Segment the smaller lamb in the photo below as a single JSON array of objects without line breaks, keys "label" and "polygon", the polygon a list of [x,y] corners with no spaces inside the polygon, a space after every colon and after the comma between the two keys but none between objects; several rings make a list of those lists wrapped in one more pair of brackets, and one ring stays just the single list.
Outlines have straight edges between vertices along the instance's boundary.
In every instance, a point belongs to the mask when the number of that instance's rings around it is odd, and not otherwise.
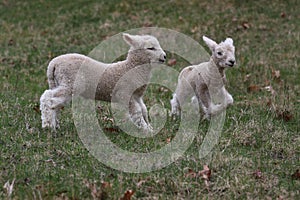
[{"label": "smaller lamb", "polygon": [[[201,107],[204,114],[204,118],[209,118],[219,113],[229,105],[233,104],[233,99],[232,97],[225,88],[226,78],[225,73],[225,69],[233,67],[235,63],[235,48],[233,44],[233,40],[230,38],[228,38],[224,41],[218,44],[214,41],[207,37],[203,36],[204,41],[210,49],[212,53],[210,60],[207,62],[196,65],[190,66],[183,69],[180,74],[178,80],[178,84],[175,92],[171,101],[171,115],[181,115],[181,108],[180,104],[184,101],[187,96],[188,87],[192,87],[193,91],[195,92],[195,96],[192,97],[192,103],[198,103],[200,109]],[[216,100],[220,102],[215,103],[213,96],[219,96],[218,100]]]},{"label": "smaller lamb", "polygon": [[[50,62],[47,71],[49,89],[44,92],[40,99],[40,108],[43,128],[48,127],[55,129],[59,127],[58,114],[61,107],[71,101],[77,87],[79,87],[73,83],[79,84],[74,81],[80,72],[86,79],[78,86],[86,89],[80,95],[86,98],[104,101],[111,102],[114,89],[116,85],[122,76],[133,69],[138,69],[134,78],[139,78],[141,77],[146,79],[150,76],[151,68],[151,63],[163,63],[166,59],[166,54],[161,47],[157,39],[150,35],[131,35],[124,32],[123,37],[124,40],[130,47],[126,60],[109,64],[100,62],[86,56],[78,54],[67,54],[56,57]],[[147,110],[142,98],[147,85],[144,85],[134,92],[131,97],[129,104],[129,117],[137,127],[150,132],[152,129],[151,125],[149,124]],[[89,91],[89,83],[96,83],[96,91]],[[145,66],[142,68],[137,68],[140,66]]]}]

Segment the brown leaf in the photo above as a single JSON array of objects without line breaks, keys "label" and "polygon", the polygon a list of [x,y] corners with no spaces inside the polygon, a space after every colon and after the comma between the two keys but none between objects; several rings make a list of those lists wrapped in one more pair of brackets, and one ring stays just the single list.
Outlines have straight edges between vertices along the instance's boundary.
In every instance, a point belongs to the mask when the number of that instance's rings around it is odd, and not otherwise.
[{"label": "brown leaf", "polygon": [[285,18],[286,17],[286,13],[284,12],[283,12],[280,14],[281,18]]},{"label": "brown leaf", "polygon": [[199,171],[198,174],[200,177],[201,175],[204,180],[204,182],[206,186],[207,190],[209,190],[210,183],[209,185],[209,183],[211,175],[211,171],[208,166],[209,165],[204,165],[203,168],[203,170]]},{"label": "brown leaf", "polygon": [[277,113],[277,118],[282,119],[287,122],[291,120],[293,117],[293,115],[290,111],[286,110],[278,110]]},{"label": "brown leaf", "polygon": [[267,99],[266,105],[269,107],[273,106],[272,105],[272,100],[271,99]]},{"label": "brown leaf", "polygon": [[172,66],[176,64],[177,62],[178,61],[174,58],[170,58],[172,59],[169,59],[167,64],[169,65],[167,66]]},{"label": "brown leaf", "polygon": [[250,85],[248,88],[248,92],[256,92],[260,91],[260,87],[257,85]]},{"label": "brown leaf", "polygon": [[104,128],[105,133],[106,132],[115,133],[119,133],[119,130],[116,128],[111,127],[109,128]]},{"label": "brown leaf", "polygon": [[101,184],[101,188],[104,189],[110,189],[112,186],[112,184],[108,182],[102,182]]},{"label": "brown leaf", "polygon": [[123,197],[120,198],[120,200],[131,200],[132,195],[135,193],[133,190],[128,190],[124,193]]},{"label": "brown leaf", "polygon": [[262,173],[258,168],[254,173],[253,171],[253,176],[257,179],[262,179],[263,177]]},{"label": "brown leaf", "polygon": [[167,138],[166,141],[168,143],[172,142],[171,141],[171,138]]},{"label": "brown leaf", "polygon": [[198,174],[200,177],[201,175],[204,180],[208,180],[209,182],[211,175],[211,171],[207,165],[204,165],[203,168],[203,170],[199,171]]},{"label": "brown leaf", "polygon": [[248,22],[244,22],[242,25],[244,29],[249,29],[250,27],[249,23]]},{"label": "brown leaf", "polygon": [[185,177],[192,178],[193,178],[197,177],[197,173],[193,170],[192,169],[188,169],[188,171],[185,175]]},{"label": "brown leaf", "polygon": [[280,70],[278,70],[272,69],[272,77],[275,79],[280,79]]},{"label": "brown leaf", "polygon": [[85,180],[84,179],[84,184],[90,189],[91,197],[92,195],[93,199],[102,199],[106,194],[102,192],[100,188],[97,188],[97,187],[96,183],[90,183],[89,181]]},{"label": "brown leaf", "polygon": [[293,179],[297,179],[300,180],[300,171],[298,168],[296,171],[292,176]]},{"label": "brown leaf", "polygon": [[39,105],[37,104],[33,106],[33,110],[38,113],[40,113]]}]

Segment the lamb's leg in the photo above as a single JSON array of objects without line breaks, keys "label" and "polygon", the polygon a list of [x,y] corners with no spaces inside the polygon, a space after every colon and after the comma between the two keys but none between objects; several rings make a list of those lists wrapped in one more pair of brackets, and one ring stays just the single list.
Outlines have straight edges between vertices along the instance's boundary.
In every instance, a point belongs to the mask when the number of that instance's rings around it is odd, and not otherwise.
[{"label": "lamb's leg", "polygon": [[55,129],[56,127],[57,122],[56,119],[56,110],[54,110],[51,108],[50,107],[50,102],[53,95],[53,94],[52,90],[46,90],[42,95],[40,99],[40,105],[42,124],[42,128],[51,127],[49,128]]},{"label": "lamb's leg", "polygon": [[[141,128],[148,131],[149,129],[148,125],[144,118],[143,113],[143,109],[140,104],[139,99],[140,98],[133,97],[130,102],[129,111],[132,120],[135,125],[139,128]],[[146,110],[146,107],[145,108]],[[147,113],[147,110],[146,111]]]},{"label": "lamb's leg", "polygon": [[170,101],[171,105],[171,115],[174,115],[179,116],[180,114],[180,106],[177,98],[177,94],[175,93],[174,92],[173,97]]},{"label": "lamb's leg", "polygon": [[211,115],[215,115],[219,113],[228,107],[228,105],[234,104],[233,103],[233,99],[231,95],[229,94],[225,88],[226,87],[222,87],[221,91],[222,93],[223,98],[224,98],[222,102],[219,104],[215,104],[212,102],[210,102],[209,108]]},{"label": "lamb's leg", "polygon": [[229,94],[229,93],[225,88],[224,86],[222,89],[222,91],[225,97],[225,102],[226,100],[225,104],[227,108],[228,105],[232,105],[233,103],[233,99],[232,95]]},{"label": "lamb's leg", "polygon": [[207,87],[197,87],[196,90],[196,96],[198,100],[199,106],[203,111],[205,120],[206,119],[210,119],[211,115],[211,100],[209,92]]},{"label": "lamb's leg", "polygon": [[42,127],[50,127],[54,129],[59,128],[59,124],[58,117],[59,111],[63,105],[64,105],[70,101],[72,97],[71,95],[71,91],[65,87],[58,87],[52,90],[46,90],[42,96],[41,97],[41,102],[42,122]]},{"label": "lamb's leg", "polygon": [[142,111],[142,115],[144,119],[148,126],[148,129],[151,131],[153,131],[153,128],[150,123],[148,117],[148,113],[146,105],[144,103],[142,98],[139,98],[138,101],[140,105]]}]

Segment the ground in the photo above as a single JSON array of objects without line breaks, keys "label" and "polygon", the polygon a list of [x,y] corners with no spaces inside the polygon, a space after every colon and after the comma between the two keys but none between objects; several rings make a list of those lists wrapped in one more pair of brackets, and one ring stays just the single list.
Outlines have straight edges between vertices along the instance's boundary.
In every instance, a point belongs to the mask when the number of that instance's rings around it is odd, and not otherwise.
[{"label": "ground", "polygon": [[[296,0],[253,1],[215,0],[209,2],[192,0],[150,1],[82,1],[7,1],[3,0],[0,4],[0,98],[0,199],[6,198],[11,190],[11,199],[118,199],[134,192],[130,199],[300,199],[300,182],[299,178],[300,162],[300,127],[299,123],[300,99],[300,83],[299,56],[300,34],[299,13],[300,3]],[[151,26],[173,29],[189,36],[203,45],[202,34],[221,42],[227,36],[233,37],[236,48],[237,66],[227,71],[228,89],[235,99],[233,106],[227,109],[224,127],[218,143],[209,158],[200,159],[198,154],[201,143],[209,127],[209,121],[201,121],[197,135],[190,147],[181,158],[165,168],[152,172],[139,174],[122,172],[109,168],[90,155],[80,139],[73,122],[71,106],[66,106],[62,111],[62,120],[61,129],[56,133],[42,129],[39,108],[39,98],[47,87],[46,70],[48,62],[57,55],[73,52],[87,54],[102,41],[113,35],[130,29]],[[97,103],[98,118],[107,136],[121,148],[139,152],[149,152],[163,147],[175,137],[179,121],[168,120],[162,131],[153,138],[137,139],[117,129],[112,120],[108,105]],[[150,85],[144,98],[147,107],[159,103],[170,109],[169,101],[173,93],[157,85]],[[189,63],[167,51],[169,66],[179,71]],[[208,181],[201,172],[207,163],[210,170]]]}]

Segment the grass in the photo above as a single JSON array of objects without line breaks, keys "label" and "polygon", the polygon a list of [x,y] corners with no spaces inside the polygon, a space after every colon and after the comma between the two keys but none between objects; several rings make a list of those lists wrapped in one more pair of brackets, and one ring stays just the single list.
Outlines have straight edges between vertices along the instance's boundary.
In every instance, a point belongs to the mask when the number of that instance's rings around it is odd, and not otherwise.
[{"label": "grass", "polygon": [[[131,199],[299,199],[300,179],[292,175],[300,168],[300,142],[299,131],[300,92],[299,47],[300,43],[299,0],[278,1],[240,1],[232,0],[224,1],[214,0],[209,3],[205,1],[116,1],[71,1],[67,0],[53,1],[11,1],[0,2],[0,91],[0,186],[15,179],[12,194],[9,198],[6,189],[0,189],[0,199],[92,199],[93,195],[103,199],[118,199],[128,190],[136,191]],[[70,52],[87,54],[103,40],[115,34],[131,29],[146,26],[153,26],[169,28],[188,35],[203,44],[201,40],[202,35],[206,35],[219,41],[230,35],[235,42],[238,67],[227,71],[228,89],[235,99],[234,105],[227,110],[225,123],[219,143],[212,153],[208,168],[212,170],[209,188],[200,177],[188,177],[189,172],[202,170],[207,161],[198,157],[199,148],[210,122],[203,122],[199,128],[199,133],[184,156],[165,168],[151,173],[133,174],[114,170],[99,162],[89,154],[77,134],[72,118],[70,105],[62,111],[62,127],[56,134],[41,128],[40,114],[38,110],[40,94],[47,88],[46,73],[47,64],[53,57]],[[150,151],[166,145],[169,138],[175,137],[178,124],[167,121],[166,125],[158,135],[149,139],[135,139],[122,132],[114,132],[115,125],[109,121],[104,121],[103,125],[109,138],[125,149],[136,151]],[[160,87],[152,85],[144,98],[148,107],[162,101],[168,109],[171,95],[170,91],[160,92]],[[187,64],[170,53],[169,58],[173,57],[178,59],[174,68],[180,70]],[[99,118],[110,115],[106,105]],[[273,95],[263,87],[270,86],[276,91]],[[97,192],[91,192],[94,186]]]}]

